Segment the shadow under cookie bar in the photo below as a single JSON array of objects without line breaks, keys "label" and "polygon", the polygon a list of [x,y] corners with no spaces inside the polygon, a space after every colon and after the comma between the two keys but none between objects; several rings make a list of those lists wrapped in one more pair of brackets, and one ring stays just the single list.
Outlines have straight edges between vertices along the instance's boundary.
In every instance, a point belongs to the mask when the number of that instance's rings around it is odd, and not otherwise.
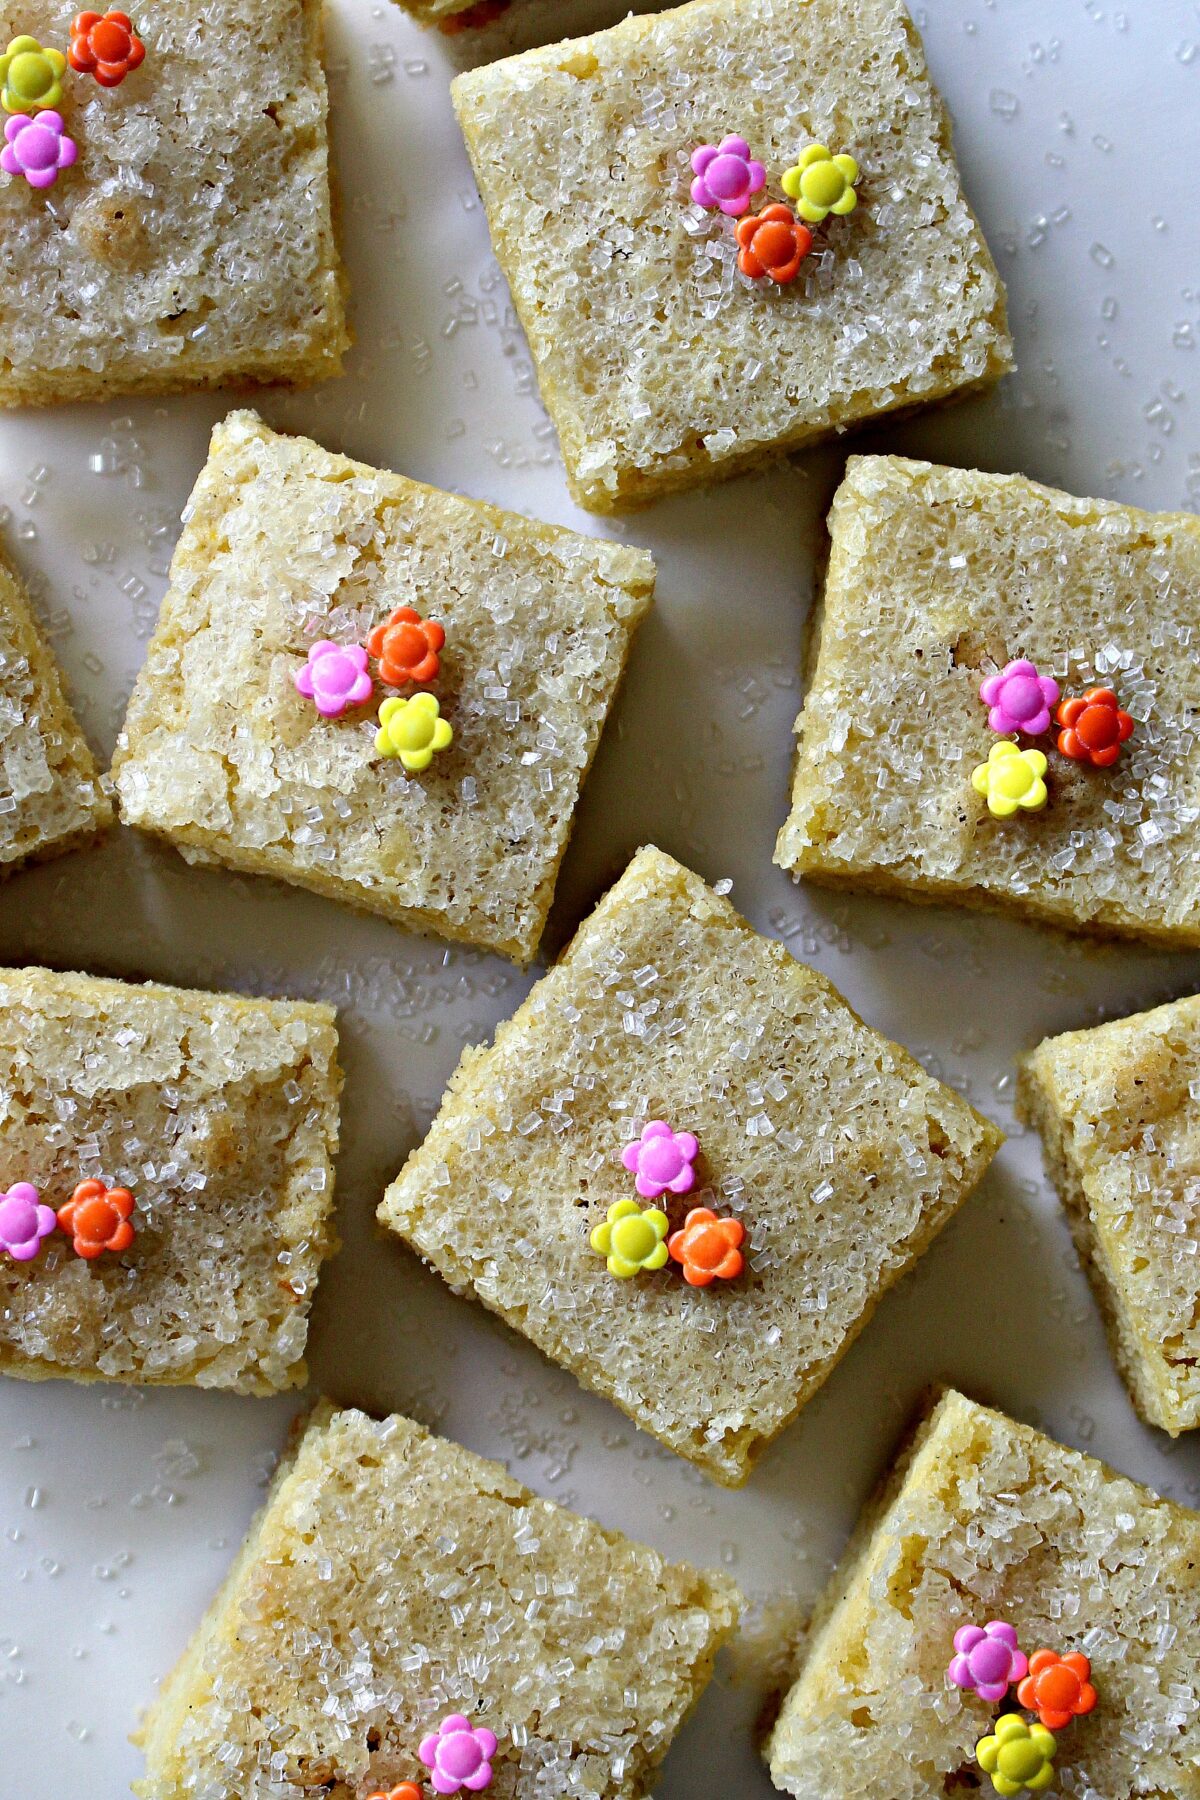
[{"label": "shadow under cookie bar", "polygon": [[531,1494],[502,1469],[396,1415],[381,1421],[321,1404],[276,1477],[270,1496],[219,1594],[140,1729],[147,1774],[133,1787],[142,1800],[183,1800],[197,1791],[258,1792],[263,1784],[367,1794],[407,1779],[429,1789],[422,1748],[448,1716],[491,1736],[493,1793],[586,1794],[596,1800],[627,1800],[641,1794],[711,1674],[715,1654],[736,1623],[741,1597],[727,1575],[695,1571]]},{"label": "shadow under cookie bar", "polygon": [[[210,1387],[264,1395],[304,1384],[308,1316],[322,1263],[334,1250],[332,1157],[337,1147],[340,1073],[334,1012],[326,1006],[200,992],[29,968],[0,971],[0,1199],[26,1183],[45,1210],[36,1255],[0,1254],[0,1374]],[[89,1183],[116,1224],[104,1194],[124,1190],[130,1228],[100,1240],[64,1215],[82,1183]]]},{"label": "shadow under cookie bar", "polygon": [[[670,1448],[724,1484],[741,1485],[756,1458],[828,1376],[891,1285],[910,1267],[978,1182],[1002,1139],[998,1130],[900,1049],[861,1022],[827,980],[757,933],[695,875],[653,848],[642,850],[490,1046],[466,1049],[429,1133],[386,1193],[378,1214],[460,1293],[473,1295]],[[695,1181],[649,1198],[676,1231],[701,1207],[742,1225],[744,1266],[735,1277],[692,1286],[667,1252],[630,1278],[619,1278],[589,1240],[622,1201],[647,1205],[624,1156],[650,1122],[665,1122],[692,1152]]]},{"label": "shadow under cookie bar", "polygon": [[466,67],[571,35],[610,27],[631,13],[666,10],[666,0],[396,0],[399,5],[423,25],[436,27],[444,36],[452,59]]},{"label": "shadow under cookie bar", "polygon": [[9,875],[29,860],[47,859],[97,840],[112,823],[112,807],[91,753],[67,701],[59,669],[36,624],[27,590],[0,550],[0,877]]},{"label": "shadow under cookie bar", "polygon": [[[1012,365],[1003,287],[962,189],[945,110],[929,79],[920,39],[901,0],[692,0],[690,4],[462,73],[451,89],[501,265],[525,332],[575,500],[597,513],[615,513],[743,471],[855,424],[990,385]],[[748,203],[743,221],[784,196],[783,177],[815,141],[857,160],[857,210],[820,223],[808,259],[786,286],[738,272],[737,219],[692,204],[690,157],[731,133],[765,169],[765,187]]]},{"label": "shadow under cookie bar", "polygon": [[[0,406],[38,405],[242,383],[308,385],[339,374],[348,343],[342,272],[332,222],[321,0],[207,0],[201,14],[190,0],[155,0],[133,20],[145,56],[112,88],[67,65],[58,110],[78,155],[48,189],[34,188],[17,174],[0,182]],[[27,0],[12,24],[59,56],[68,49],[76,6],[57,0]]]},{"label": "shadow under cookie bar", "polygon": [[[1178,946],[1200,944],[1200,786],[1195,752],[1200,676],[1192,645],[1200,580],[1200,521],[1188,514],[1154,514],[1106,501],[1073,497],[1018,476],[954,469],[896,457],[853,457],[829,513],[831,545],[823,597],[812,624],[810,679],[800,716],[791,813],[778,836],[775,861],[795,874],[826,884],[1008,911],[1089,934],[1134,936]],[[1020,661],[1031,662],[1066,701],[1108,688],[1133,727],[1110,766],[1091,766],[1064,753],[1057,719],[1019,744],[1045,754],[1048,797],[1040,809],[995,817],[972,779],[1008,734],[993,728],[980,686]]]},{"label": "shadow under cookie bar", "polygon": [[1200,997],[1188,997],[1137,1015],[1047,1039],[1021,1061],[1017,1096],[1018,1110],[1042,1137],[1048,1173],[1065,1208],[1079,1254],[1104,1316],[1115,1359],[1141,1418],[1173,1435],[1200,1426],[1200,1266],[1196,1183],[1200,1138]]},{"label": "shadow under cookie bar", "polygon": [[[168,840],[188,859],[278,877],[404,925],[529,962],[541,937],[579,794],[619,683],[635,630],[651,603],[655,567],[647,553],[543,524],[334,455],[305,439],[278,435],[245,411],[217,426],[172,563],[171,581],[113,760],[122,819]],[[407,686],[363,650],[398,608],[445,632],[438,656]],[[379,737],[385,714],[420,688],[452,734],[426,764],[411,767]],[[331,717],[295,685],[322,646],[359,659],[366,674],[363,695]]]},{"label": "shadow under cookie bar", "polygon": [[1006,1708],[948,1682],[957,1630],[997,1619],[1015,1627],[1022,1652],[1031,1657],[1040,1647],[1087,1656],[1099,1698],[1095,1710],[1057,1731],[1055,1792],[1191,1800],[1197,1793],[1195,1672],[1200,1653],[1200,1516],[1159,1497],[1097,1461],[951,1391],[942,1399],[863,1516],[813,1618],[797,1676],[765,1751],[774,1785],[799,1800],[858,1793],[913,1800],[991,1789],[976,1762],[976,1746]]}]

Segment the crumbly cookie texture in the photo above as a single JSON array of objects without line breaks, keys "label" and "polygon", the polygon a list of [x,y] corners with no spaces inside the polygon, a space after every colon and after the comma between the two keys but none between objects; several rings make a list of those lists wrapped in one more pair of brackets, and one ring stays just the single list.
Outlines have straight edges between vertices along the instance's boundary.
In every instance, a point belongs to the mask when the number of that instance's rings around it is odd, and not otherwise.
[{"label": "crumbly cookie texture", "polygon": [[32,1263],[0,1257],[0,1371],[10,1375],[202,1386],[263,1395],[304,1384],[308,1314],[322,1262],[334,1250],[332,1153],[337,1149],[339,1083],[335,1014],[327,1006],[188,991],[29,968],[0,971],[0,1190],[28,1181],[53,1208],[65,1204],[79,1181],[95,1177],[133,1192],[136,1236],[128,1251],[85,1260],[56,1232]]},{"label": "crumbly cookie texture", "polygon": [[948,1800],[990,1785],[975,1766],[974,1748],[1000,1710],[946,1681],[956,1629],[1000,1618],[1016,1626],[1022,1650],[1078,1651],[1089,1657],[1099,1701],[1095,1711],[1058,1732],[1055,1791],[1091,1800],[1196,1800],[1200,1793],[1197,1668],[1200,1657],[1200,1515],[1170,1503],[1090,1458],[951,1391],[940,1401],[875,1504],[867,1509],[814,1619],[802,1666],[767,1745],[774,1784],[799,1800]]},{"label": "crumbly cookie texture", "polygon": [[[156,0],[133,17],[145,60],[114,89],[67,68],[60,111],[79,157],[46,192],[16,177],[0,181],[0,405],[13,406],[217,386],[232,382],[309,384],[338,374],[347,344],[342,275],[331,218],[321,0]],[[76,0],[24,0],[0,7],[0,43],[25,33],[65,53]]]},{"label": "crumbly cookie texture", "polygon": [[145,1800],[306,1800],[316,1788],[341,1800],[357,1800],[407,1779],[428,1782],[417,1747],[447,1714],[462,1713],[498,1738],[489,1793],[499,1800],[640,1800],[685,1716],[708,1682],[716,1652],[736,1622],[741,1597],[728,1577],[667,1562],[655,1552],[534,1496],[492,1464],[396,1415],[383,1421],[321,1405],[286,1463],[230,1574],[139,1733],[148,1768],[134,1790]]},{"label": "crumbly cookie texture", "polygon": [[[828,1375],[892,1283],[911,1265],[980,1179],[1002,1135],[903,1051],[863,1024],[826,980],[759,935],[696,876],[654,848],[642,850],[491,1046],[465,1051],[429,1134],[389,1189],[378,1213],[461,1293],[471,1293],[672,1449],[727,1485],[743,1483],[755,1458]],[[707,1204],[745,1224],[747,1268],[738,1279],[693,1289],[674,1266],[617,1280],[588,1241],[614,1200],[637,1198],[621,1152],[655,1118],[700,1139],[693,1190],[656,1200],[677,1227],[689,1209]]]},{"label": "crumbly cookie texture", "polygon": [[28,860],[52,857],[95,840],[112,824],[112,807],[90,751],[67,702],[59,670],[36,625],[25,586],[0,552],[0,877],[11,873]]},{"label": "crumbly cookie texture", "polygon": [[1190,997],[1137,1015],[1047,1039],[1021,1062],[1018,1089],[1018,1110],[1042,1135],[1047,1168],[1068,1215],[1075,1242],[1104,1314],[1113,1353],[1142,1419],[1173,1434],[1200,1426],[1200,1262],[1195,1253],[1200,1215],[1200,997]]},{"label": "crumbly cookie texture", "polygon": [[[655,567],[646,553],[538,523],[350,461],[304,439],[276,435],[246,411],[217,426],[172,564],[171,582],[113,761],[123,819],[168,839],[187,857],[279,877],[416,928],[530,961],[541,936],[580,790],[618,686],[634,631],[651,603]],[[455,738],[418,776],[377,753],[378,707],[392,690],[377,683],[373,700],[335,719],[323,718],[293,683],[315,641],[362,644],[370,630],[405,605],[443,624],[447,635],[434,690]]]},{"label": "crumbly cookie texture", "polygon": [[[902,0],[692,0],[691,4],[462,73],[451,88],[500,260],[525,330],[576,500],[597,513],[616,512],[744,470],[808,442],[895,409],[927,404],[993,382],[1012,365],[1003,288],[960,184],[945,110],[930,82],[919,38]],[[793,284],[749,283],[739,274],[733,221],[691,205],[691,152],[730,133],[742,136],[768,171],[764,202],[781,198],[781,178],[814,139],[859,162],[858,208],[851,217],[831,221]]]},{"label": "crumbly cookie texture", "polygon": [[[1200,873],[1194,720],[1200,707],[1200,669],[1189,648],[1200,576],[1200,520],[1185,514],[1152,514],[1106,501],[1075,498],[1019,477],[952,469],[894,457],[852,457],[830,513],[831,553],[810,647],[811,679],[799,719],[792,810],[777,842],[776,862],[821,883],[1012,911],[1086,933],[1131,935],[1179,945],[1200,943]],[[1060,683],[1063,698],[1111,686],[1135,726],[1112,768],[1092,768],[1057,752],[1057,729],[1033,741],[1049,756],[1049,802],[1042,811],[995,819],[970,779],[998,740],[979,692],[982,680],[1019,658]]]}]

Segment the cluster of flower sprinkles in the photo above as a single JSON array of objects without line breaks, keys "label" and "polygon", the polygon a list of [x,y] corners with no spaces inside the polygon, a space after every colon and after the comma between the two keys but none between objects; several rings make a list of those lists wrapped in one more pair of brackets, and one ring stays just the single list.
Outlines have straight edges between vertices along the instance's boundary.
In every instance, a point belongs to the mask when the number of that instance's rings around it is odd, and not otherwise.
[{"label": "cluster of flower sprinkles", "polygon": [[1120,707],[1114,690],[1099,686],[1060,703],[1059,683],[1040,674],[1031,660],[1018,659],[984,681],[979,690],[991,730],[1004,735],[991,749],[987,762],[974,767],[971,779],[974,790],[985,798],[991,815],[1008,819],[1020,811],[1039,811],[1048,804],[1047,757],[1040,749],[1020,746],[1017,736],[1040,737],[1058,723],[1057,749],[1066,759],[1098,769],[1111,768],[1134,729],[1134,719]]},{"label": "cluster of flower sprinkles", "polygon": [[[657,1205],[644,1209],[627,1197],[610,1204],[605,1219],[590,1235],[591,1249],[605,1258],[609,1274],[622,1280],[664,1268],[669,1260],[678,1264],[688,1286],[701,1287],[736,1278],[743,1272],[744,1227],[737,1218],[719,1216],[708,1206],[689,1209],[681,1228],[672,1233],[667,1213]],[[624,1147],[622,1165],[635,1176],[635,1190],[644,1199],[656,1200],[669,1193],[678,1196],[693,1190],[699,1141],[691,1132],[676,1132],[663,1120],[653,1120],[645,1126],[638,1140]]]},{"label": "cluster of flower sprinkles", "polygon": [[438,621],[422,619],[414,608],[406,606],[395,609],[387,621],[371,630],[364,645],[341,645],[324,639],[311,646],[305,666],[292,678],[299,694],[313,701],[321,717],[333,719],[372,700],[375,684],[367,660],[375,657],[379,683],[394,687],[411,686],[421,690],[407,697],[389,696],[379,706],[375,751],[384,758],[398,758],[407,773],[422,773],[453,740],[452,728],[440,715],[440,701],[427,689],[440,673],[440,653],[445,643],[445,630]]},{"label": "cluster of flower sprinkles", "polygon": [[[466,1715],[452,1714],[444,1718],[437,1730],[422,1739],[417,1752],[418,1760],[429,1770],[432,1788],[438,1796],[480,1792],[489,1787],[493,1779],[492,1759],[498,1747],[498,1740],[490,1728],[474,1726]],[[369,1796],[367,1800],[425,1800],[419,1782],[403,1781],[389,1790],[378,1790]]]},{"label": "cluster of flower sprinkles", "polygon": [[976,1746],[976,1760],[998,1794],[1008,1800],[1025,1792],[1038,1793],[1050,1787],[1055,1779],[1054,1760],[1058,1746],[1054,1733],[1094,1711],[1098,1698],[1087,1657],[1077,1652],[1064,1655],[1041,1648],[1028,1660],[1019,1647],[1017,1630],[1005,1621],[992,1621],[983,1626],[965,1625],[954,1634],[954,1655],[946,1671],[949,1683],[994,1705],[1006,1702],[1010,1687],[1016,1685],[1018,1704],[1036,1717],[1031,1721],[1014,1712],[1004,1712]]},{"label": "cluster of flower sprinkles", "polygon": [[4,127],[4,145],[0,152],[0,169],[10,177],[22,176],[31,188],[44,191],[55,183],[60,172],[76,163],[79,145],[67,132],[61,108],[64,97],[62,78],[69,66],[77,74],[93,76],[102,88],[114,88],[142,64],[146,52],[127,15],[116,10],[103,14],[84,10],[74,18],[67,54],[24,34],[12,39],[0,60],[0,105],[9,116]]},{"label": "cluster of flower sprinkles", "polygon": [[689,194],[696,205],[737,219],[738,266],[751,281],[769,280],[780,286],[794,281],[815,240],[811,227],[851,213],[857,205],[858,164],[846,153],[832,154],[823,144],[810,144],[781,178],[782,191],[795,203],[795,208],[773,201],[756,214],[749,211],[753,197],[767,189],[766,165],[751,156],[749,143],[739,136],[726,136],[718,145],[702,144],[690,156],[694,177]]},{"label": "cluster of flower sprinkles", "polygon": [[42,1202],[38,1189],[28,1182],[18,1181],[0,1195],[0,1251],[19,1264],[35,1261],[49,1236],[59,1231],[71,1238],[74,1255],[90,1261],[105,1253],[121,1254],[131,1246],[136,1235],[131,1220],[135,1198],[126,1187],[108,1187],[99,1179],[89,1178],[77,1183],[69,1201],[56,1210]]}]

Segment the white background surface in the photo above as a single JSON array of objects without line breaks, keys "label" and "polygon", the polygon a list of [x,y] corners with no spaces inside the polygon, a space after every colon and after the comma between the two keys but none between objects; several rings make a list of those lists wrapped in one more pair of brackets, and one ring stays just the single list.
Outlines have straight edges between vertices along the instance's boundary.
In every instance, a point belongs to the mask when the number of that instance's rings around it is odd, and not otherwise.
[{"label": "white background surface", "polygon": [[[778,1632],[804,1613],[925,1383],[944,1376],[1189,1503],[1200,1504],[1200,1448],[1139,1426],[1107,1357],[1094,1306],[1030,1138],[1013,1137],[984,1184],[739,1495],[713,1487],[374,1232],[375,1201],[429,1118],[460,1049],[514,1009],[528,981],[500,962],[420,941],[291,889],[187,868],[173,853],[118,832],[106,848],[19,876],[0,892],[0,959],[328,999],[340,1007],[347,1077],[338,1210],[346,1247],[320,1283],[310,1346],[315,1389],[377,1409],[403,1408],[510,1467],[534,1488],[683,1557],[726,1562],[755,1601],[777,1597],[704,1699],[661,1773],[658,1800],[771,1793],[750,1741]],[[1009,1127],[1012,1056],[1043,1035],[1200,988],[1200,958],[1081,946],[1012,923],[797,889],[769,862],[785,808],[798,657],[821,522],[846,446],[605,527],[574,510],[496,269],[449,103],[450,41],[420,32],[393,7],[336,0],[330,25],[331,90],[357,343],[346,378],[316,392],[258,400],[267,420],[416,477],[651,548],[660,566],[658,598],[586,791],[546,946],[554,950],[641,841],[654,840],[711,879],[733,877],[733,901],[759,926],[829,972],[857,1009]],[[1179,0],[932,0],[918,10],[935,78],[954,112],[966,185],[1009,286],[1020,371],[997,395],[856,441],[1035,477],[1154,508],[1200,507],[1200,267],[1194,182],[1200,138],[1200,6]],[[120,1795],[141,1765],[125,1736],[185,1641],[245,1530],[298,1399],[270,1402],[200,1393],[0,1382],[0,1793],[21,1800]],[[6,537],[36,589],[92,739],[109,751],[162,593],[179,513],[227,395],[11,415],[0,421],[0,492]],[[541,17],[581,18],[570,0],[531,0]]]}]

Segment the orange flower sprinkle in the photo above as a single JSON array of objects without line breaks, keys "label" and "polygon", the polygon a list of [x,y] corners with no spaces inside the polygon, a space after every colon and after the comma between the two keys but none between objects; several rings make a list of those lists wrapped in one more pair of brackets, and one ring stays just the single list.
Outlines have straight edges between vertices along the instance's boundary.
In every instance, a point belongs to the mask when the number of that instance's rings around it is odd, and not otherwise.
[{"label": "orange flower sprinkle", "polygon": [[1117,761],[1121,745],[1133,734],[1134,722],[1131,716],[1119,707],[1115,692],[1108,688],[1093,688],[1079,697],[1068,699],[1059,707],[1055,718],[1064,729],[1058,735],[1058,748],[1062,754],[1073,760],[1090,764],[1095,767],[1109,767]]},{"label": "orange flower sprinkle", "polygon": [[129,1248],[135,1238],[135,1229],[128,1221],[135,1205],[131,1191],[122,1187],[107,1188],[103,1182],[95,1178],[82,1181],[75,1188],[70,1201],[57,1211],[58,1227],[73,1238],[73,1248],[80,1257],[91,1260],[108,1251],[118,1254]]},{"label": "orange flower sprinkle", "polygon": [[786,284],[794,279],[813,242],[812,232],[794,216],[789,207],[779,202],[766,207],[761,214],[744,217],[737,226],[736,236],[740,248],[738,262],[741,273],[753,279],[768,278],[778,284]]},{"label": "orange flower sprinkle", "polygon": [[439,653],[445,642],[445,629],[434,620],[423,620],[411,606],[395,609],[386,623],[371,630],[366,642],[368,652],[379,659],[379,675],[384,684],[398,686],[409,684],[426,685],[436,680],[440,666]]},{"label": "orange flower sprinkle", "polygon": [[1090,1661],[1078,1652],[1062,1657],[1047,1649],[1040,1649],[1031,1657],[1028,1676],[1018,1685],[1018,1698],[1021,1706],[1036,1713],[1042,1725],[1051,1731],[1063,1729],[1073,1718],[1089,1714],[1097,1704],[1097,1691],[1090,1681]]},{"label": "orange flower sprinkle", "polygon": [[720,1218],[710,1208],[700,1207],[688,1211],[683,1228],[670,1236],[667,1247],[671,1258],[682,1264],[684,1277],[690,1286],[707,1286],[715,1279],[733,1279],[742,1272],[744,1261],[740,1248],[745,1236],[743,1224],[735,1218]]},{"label": "orange flower sprinkle", "polygon": [[102,15],[94,11],[85,11],[78,14],[73,24],[68,59],[75,72],[93,74],[100,85],[110,88],[118,86],[128,74],[140,66],[145,56],[144,46],[133,30],[130,18],[123,12],[111,11]]},{"label": "orange flower sprinkle", "polygon": [[380,1790],[369,1796],[367,1800],[422,1800],[422,1790],[417,1783],[410,1781],[403,1781],[388,1792]]}]

